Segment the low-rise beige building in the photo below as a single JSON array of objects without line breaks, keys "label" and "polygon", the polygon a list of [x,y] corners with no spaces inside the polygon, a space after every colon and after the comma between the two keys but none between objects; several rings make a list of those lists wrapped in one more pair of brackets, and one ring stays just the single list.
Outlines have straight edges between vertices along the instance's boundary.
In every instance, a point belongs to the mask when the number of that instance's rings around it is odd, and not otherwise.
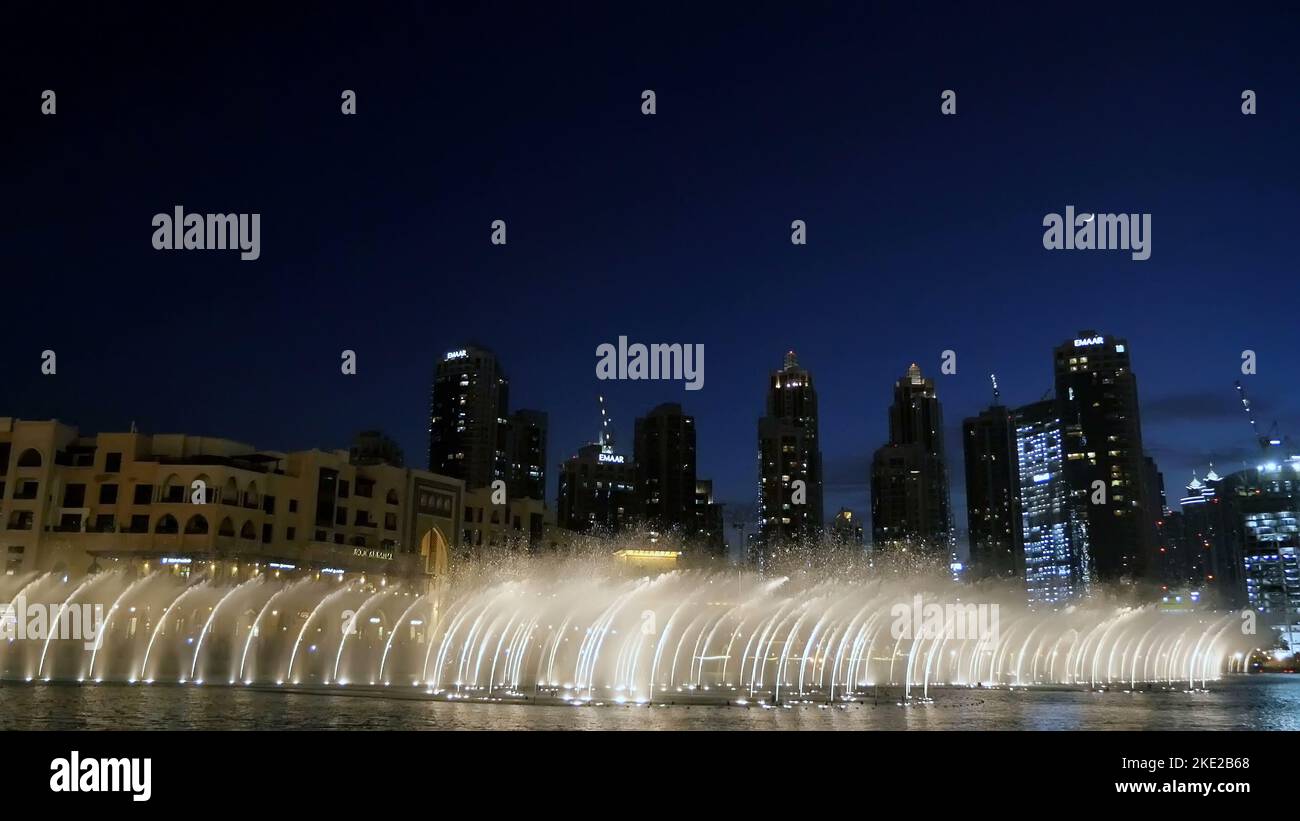
[{"label": "low-rise beige building", "polygon": [[460,480],[371,459],[354,462],[346,451],[271,452],[230,440],[180,434],[105,433],[83,437],[76,428],[54,420],[26,421],[0,418],[0,572],[57,571],[83,572],[128,561],[146,570],[166,565],[187,570],[197,564],[241,574],[271,567],[284,572],[361,572],[409,576],[445,575],[458,556],[466,491]]}]

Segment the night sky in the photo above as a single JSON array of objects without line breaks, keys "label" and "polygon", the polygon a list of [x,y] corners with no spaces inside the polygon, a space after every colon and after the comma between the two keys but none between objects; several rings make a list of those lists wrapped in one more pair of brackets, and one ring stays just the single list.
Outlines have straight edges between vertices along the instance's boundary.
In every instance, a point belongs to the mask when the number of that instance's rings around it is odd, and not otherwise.
[{"label": "night sky", "polygon": [[[1223,474],[1257,453],[1233,389],[1244,348],[1258,353],[1258,374],[1245,379],[1262,421],[1298,436],[1296,219],[1300,214],[1300,27],[1295,13],[1236,11],[1215,18],[1096,5],[1001,12],[995,5],[915,11],[793,4],[718,8],[654,3],[637,13],[593,5],[436,11],[414,5],[309,18],[278,11],[174,5],[147,20],[126,21],[116,10],[5,22],[1,54],[3,188],[1,230],[5,345],[0,350],[0,415],[63,419],[88,432],[128,429],[224,436],[273,450],[346,447],[356,429],[382,427],[424,468],[430,375],[443,352],[473,342],[496,350],[511,378],[511,406],[549,412],[552,505],[556,465],[597,434],[597,393],[610,403],[621,448],[630,452],[633,418],[662,401],[678,401],[698,419],[700,476],[714,479],[718,500],[752,509],[757,483],[756,428],[768,375],[790,347],[814,374],[820,402],[828,519],[841,504],[867,514],[869,456],[886,438],[891,385],[913,360],[937,376],[942,350],[956,351],[958,374],[939,377],[959,525],[965,527],[960,421],[990,402],[988,373],[997,372],[1005,404],[1034,402],[1052,387],[1051,348],[1085,327],[1128,338],[1139,383],[1145,439],[1173,497],[1211,458]],[[260,212],[262,258],[246,263],[234,252],[153,250],[151,217],[179,205],[196,212]],[[1139,262],[1120,251],[1044,251],[1042,218],[1069,205],[1083,211],[1152,213],[1152,258]],[[679,382],[598,382],[595,347],[618,339],[705,345],[705,389],[687,393]],[[508,246],[489,244],[492,220],[507,220]],[[358,376],[340,374],[341,350],[358,352]],[[940,116],[942,90],[957,91],[957,117]],[[40,352],[57,351],[58,375],[40,375]],[[341,90],[357,91],[358,115],[340,114]],[[791,220],[807,221],[808,245],[790,244]],[[1241,115],[1242,89],[1258,93],[1258,115]],[[57,115],[40,115],[40,93],[57,91]],[[657,115],[641,115],[641,90],[656,90]]]}]

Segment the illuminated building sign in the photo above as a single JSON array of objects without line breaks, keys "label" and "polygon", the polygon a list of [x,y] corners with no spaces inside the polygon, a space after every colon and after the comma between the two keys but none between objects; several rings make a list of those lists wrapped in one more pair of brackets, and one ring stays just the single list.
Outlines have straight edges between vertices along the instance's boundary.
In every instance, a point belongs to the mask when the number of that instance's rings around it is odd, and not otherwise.
[{"label": "illuminated building sign", "polygon": [[193,561],[189,558],[179,557],[162,557],[159,562],[164,565],[189,565]]},{"label": "illuminated building sign", "polygon": [[621,464],[625,464],[625,456],[623,455],[601,452],[603,453],[598,454],[598,461],[602,463]]},{"label": "illuminated building sign", "polygon": [[1093,336],[1095,337],[1077,338],[1074,341],[1074,347],[1083,347],[1103,344],[1105,338],[1101,336]]},{"label": "illuminated building sign", "polygon": [[450,361],[455,359],[464,358],[468,356],[467,350],[461,349],[463,350],[450,351],[445,354],[445,360]]},{"label": "illuminated building sign", "polygon": [[378,559],[390,562],[393,558],[393,551],[362,548],[357,547],[353,551],[354,556],[362,558]]}]

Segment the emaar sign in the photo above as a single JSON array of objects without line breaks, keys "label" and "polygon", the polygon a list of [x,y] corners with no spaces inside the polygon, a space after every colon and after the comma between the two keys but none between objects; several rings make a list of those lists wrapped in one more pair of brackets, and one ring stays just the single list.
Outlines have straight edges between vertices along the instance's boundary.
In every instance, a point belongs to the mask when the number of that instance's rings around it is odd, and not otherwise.
[{"label": "emaar sign", "polygon": [[1082,347],[1104,344],[1104,336],[1093,336],[1095,337],[1077,338],[1074,341],[1074,347]]}]

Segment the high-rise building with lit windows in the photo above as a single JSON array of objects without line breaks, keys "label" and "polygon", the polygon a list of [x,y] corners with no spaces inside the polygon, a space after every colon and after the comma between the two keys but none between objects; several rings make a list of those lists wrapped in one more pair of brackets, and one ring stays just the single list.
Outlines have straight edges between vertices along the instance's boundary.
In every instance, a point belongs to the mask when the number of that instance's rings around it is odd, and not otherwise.
[{"label": "high-rise building with lit windows", "polygon": [[603,436],[600,442],[585,445],[561,465],[558,487],[557,522],[560,527],[579,533],[613,534],[631,526],[636,517],[635,467],[626,454],[615,451],[612,440]]},{"label": "high-rise building with lit windows", "polygon": [[505,457],[504,476],[498,477],[506,479],[509,498],[544,500],[546,495],[548,418],[546,412],[522,409],[511,413],[504,425]]},{"label": "high-rise building with lit windows", "polygon": [[1093,578],[1086,500],[1082,501],[1072,493],[1066,474],[1067,442],[1076,431],[1059,417],[1057,402],[1046,400],[1017,409],[1014,416],[1020,523],[1026,593],[1030,601],[1052,604],[1065,601],[1087,592]]},{"label": "high-rise building with lit windows", "polygon": [[944,454],[942,412],[933,380],[922,376],[919,366],[912,364],[905,375],[895,383],[893,403],[889,406],[889,442],[875,452],[872,465],[871,491],[873,546],[876,551],[907,551],[954,561],[955,539],[951,518],[948,476]]},{"label": "high-rise building with lit windows", "polygon": [[[1089,539],[1098,580],[1147,580],[1153,569],[1155,524],[1160,512],[1157,501],[1149,499],[1150,469],[1145,463],[1139,414],[1137,380],[1132,370],[1127,340],[1086,329],[1054,350],[1056,406],[1062,424],[1064,469],[1072,501],[1086,503]],[[1104,499],[1098,493],[1098,488],[1104,488]]]},{"label": "high-rise building with lit windows", "polygon": [[636,419],[634,425],[634,454],[637,486],[640,499],[639,514],[650,527],[663,531],[676,530],[684,533],[693,528],[695,518],[697,469],[695,420],[676,403],[665,403],[656,407],[644,416]]},{"label": "high-rise building with lit windows", "polygon": [[1186,487],[1186,494],[1179,501],[1181,515],[1182,561],[1190,581],[1201,589],[1215,591],[1217,599],[1215,603],[1221,606],[1237,606],[1243,603],[1237,592],[1241,577],[1240,556],[1230,555],[1226,510],[1221,492],[1223,481],[1211,465],[1203,480],[1195,472]]},{"label": "high-rise building with lit windows", "polygon": [[506,479],[507,469],[505,416],[508,408],[508,380],[496,356],[487,349],[470,346],[447,352],[438,364],[431,391],[429,427],[429,470],[462,479],[469,489],[489,486],[495,478]]},{"label": "high-rise building with lit windows", "polygon": [[968,577],[973,579],[1023,576],[1024,554],[1020,538],[1020,513],[1019,480],[1014,415],[1012,409],[996,403],[963,422],[963,442],[970,555]]},{"label": "high-rise building with lit windows", "polygon": [[1263,462],[1256,467],[1234,473],[1224,480],[1221,491],[1228,512],[1230,551],[1239,554],[1241,565],[1241,592],[1245,605],[1258,612],[1263,623],[1279,634],[1293,651],[1300,646],[1300,456],[1287,457],[1266,453]]},{"label": "high-rise building with lit windows", "polygon": [[760,471],[759,502],[759,537],[757,542],[761,549],[783,543],[819,537],[823,524],[822,460],[819,441],[817,396],[811,373],[799,366],[795,352],[786,353],[782,368],[770,375],[765,414],[758,422],[758,436]]}]

